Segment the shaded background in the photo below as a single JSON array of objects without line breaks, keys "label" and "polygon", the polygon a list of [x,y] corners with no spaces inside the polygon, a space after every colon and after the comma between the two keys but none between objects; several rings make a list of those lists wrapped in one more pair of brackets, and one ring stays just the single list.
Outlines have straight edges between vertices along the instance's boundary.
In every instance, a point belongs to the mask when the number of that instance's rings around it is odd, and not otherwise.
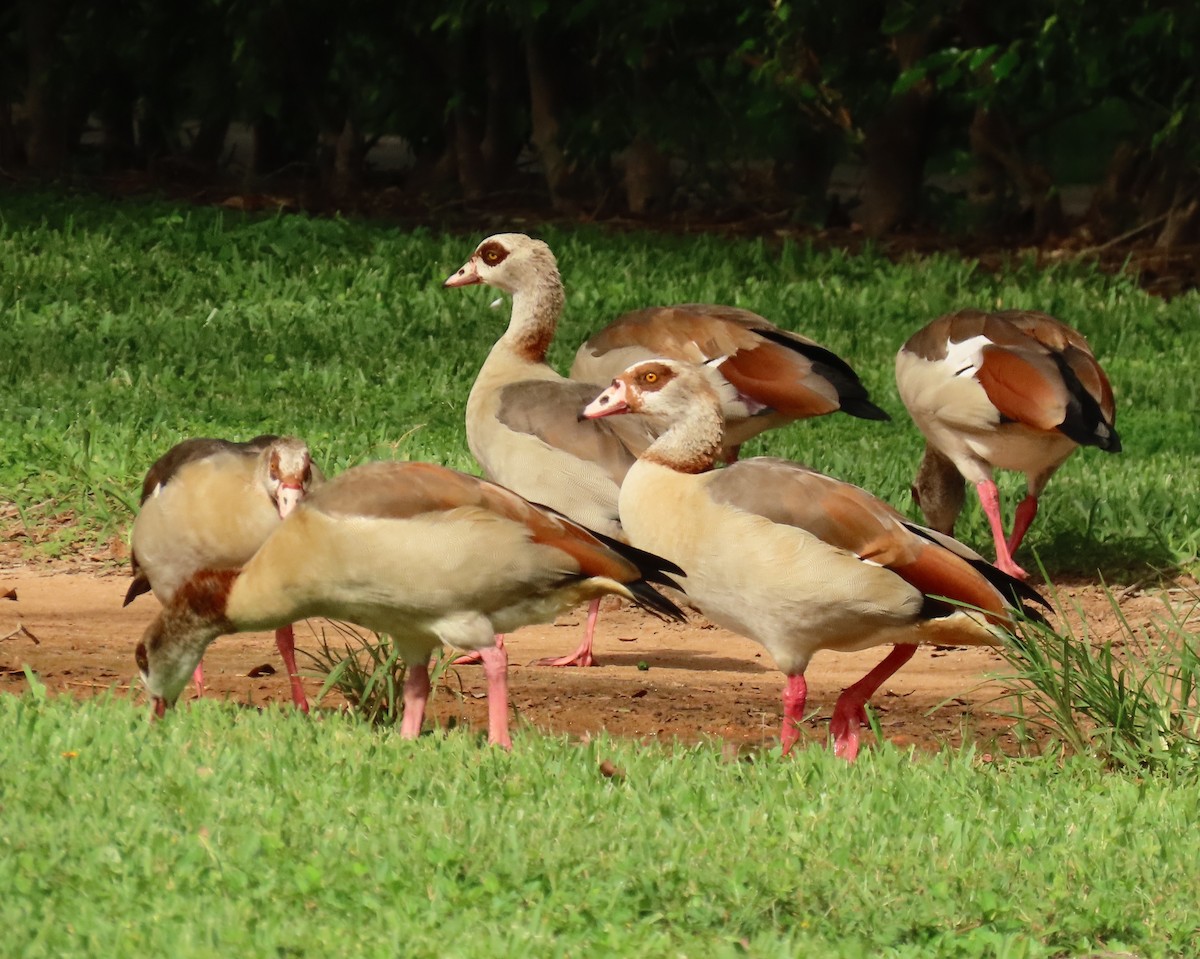
[{"label": "shaded background", "polygon": [[141,174],[156,182],[264,193],[287,191],[292,204],[308,209],[363,209],[383,203],[436,215],[468,205],[517,206],[584,218],[757,218],[789,225],[849,226],[872,238],[917,229],[1042,243],[1074,234],[1086,245],[1129,236],[1158,251],[1178,250],[1200,239],[1200,110],[1196,105],[1200,4],[1104,0],[912,2],[601,0],[341,0],[16,0],[0,8],[0,168],[7,180]]}]

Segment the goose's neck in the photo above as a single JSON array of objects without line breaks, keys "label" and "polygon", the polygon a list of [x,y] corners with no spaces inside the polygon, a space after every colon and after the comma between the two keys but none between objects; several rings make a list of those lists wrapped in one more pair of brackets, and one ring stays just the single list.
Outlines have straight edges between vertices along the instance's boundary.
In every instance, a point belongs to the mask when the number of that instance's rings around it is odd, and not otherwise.
[{"label": "goose's neck", "polygon": [[511,319],[508,328],[501,341],[510,350],[531,363],[543,363],[555,333],[565,300],[563,287],[557,268],[539,274],[535,283],[513,294]]},{"label": "goose's neck", "polygon": [[695,402],[682,419],[678,420],[656,439],[641,456],[643,460],[661,465],[678,472],[696,474],[711,470],[721,450],[724,425],[720,407],[714,403]]},{"label": "goose's neck", "polygon": [[911,489],[917,500],[928,525],[934,529],[947,535],[952,535],[956,521],[964,505],[965,493],[965,480],[953,462],[928,442]]}]

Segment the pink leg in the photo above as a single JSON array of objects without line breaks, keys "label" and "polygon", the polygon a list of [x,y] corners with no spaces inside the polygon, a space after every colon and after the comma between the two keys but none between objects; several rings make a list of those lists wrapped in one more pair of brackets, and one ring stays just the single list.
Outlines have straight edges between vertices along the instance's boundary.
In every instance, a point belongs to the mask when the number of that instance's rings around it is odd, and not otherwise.
[{"label": "pink leg", "polygon": [[783,693],[784,716],[780,735],[783,755],[787,756],[799,737],[798,724],[802,721],[807,697],[807,686],[804,674],[796,674],[787,677]]},{"label": "pink leg", "polygon": [[997,557],[995,565],[1004,572],[1023,580],[1029,575],[1014,562],[1004,536],[1000,514],[999,497],[998,490],[993,480],[986,480],[976,485],[978,495],[992,531]]},{"label": "pink leg", "polygon": [[480,651],[482,658],[488,685],[489,744],[511,749],[512,745],[508,728],[508,692],[507,679],[508,657],[506,651],[500,647],[493,646]]},{"label": "pink leg", "polygon": [[404,707],[400,733],[402,739],[416,739],[420,733],[430,689],[429,671],[426,663],[407,664],[403,692],[403,701]]},{"label": "pink leg", "polygon": [[195,668],[193,675],[193,681],[195,688],[197,698],[202,698],[204,694],[204,682],[203,661],[201,660]]},{"label": "pink leg", "polygon": [[597,598],[590,603],[583,641],[576,651],[568,656],[538,660],[536,665],[549,666],[577,666],[586,667],[599,665],[594,658],[592,652],[595,631],[601,600]]},{"label": "pink leg", "polygon": [[885,659],[860,680],[843,691],[837,700],[831,721],[831,732],[833,736],[835,754],[849,761],[854,761],[858,753],[860,728],[867,723],[865,703],[881,684],[912,658],[918,647],[914,644],[897,644]]},{"label": "pink leg", "polygon": [[[480,664],[483,660],[482,656],[479,651],[474,651],[458,657],[452,661],[450,665],[457,666]],[[496,634],[495,639],[496,646],[501,649],[505,648],[504,644],[505,640],[504,634]]]},{"label": "pink leg", "polygon": [[1015,515],[1013,530],[1008,542],[1008,547],[1010,554],[1015,554],[1038,511],[1038,497],[1029,493],[1018,506]]},{"label": "pink leg", "polygon": [[290,625],[276,630],[276,643],[286,668],[291,687],[292,696],[295,706],[306,714],[309,708],[305,692],[299,677],[295,658],[294,645],[294,628]]}]

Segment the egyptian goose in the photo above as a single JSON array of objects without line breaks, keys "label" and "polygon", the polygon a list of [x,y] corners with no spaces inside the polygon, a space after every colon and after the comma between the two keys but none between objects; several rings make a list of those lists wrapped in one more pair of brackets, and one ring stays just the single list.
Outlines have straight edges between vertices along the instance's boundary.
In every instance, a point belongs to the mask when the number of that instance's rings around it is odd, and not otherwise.
[{"label": "egyptian goose", "polygon": [[[148,471],[142,487],[139,512],[132,529],[132,580],[125,597],[124,606],[150,590],[165,606],[182,584],[199,569],[238,568],[247,562],[279,524],[323,476],[312,462],[308,446],[298,438],[264,435],[245,442],[203,438],[187,439],[168,450]],[[276,642],[287,671],[295,705],[307,713],[308,705],[295,662],[293,627],[286,625],[276,630]],[[195,678],[198,690],[203,688],[203,667],[197,663]]]},{"label": "egyptian goose", "polygon": [[[624,476],[650,438],[639,423],[611,424],[580,420],[579,411],[603,385],[579,383],[562,377],[545,362],[564,302],[564,292],[555,257],[546,243],[521,234],[498,234],[482,241],[465,264],[445,281],[446,288],[486,284],[512,295],[512,312],[507,331],[493,346],[470,391],[465,415],[468,446],[488,478],[537,503],[547,505],[580,524],[614,538],[623,538],[617,511],[617,493]],[[543,665],[596,665],[591,651],[600,601],[596,598],[590,606],[583,641],[572,655],[544,661]]]},{"label": "egyptian goose", "polygon": [[[1115,406],[1110,382],[1081,334],[1043,312],[1015,310],[994,312],[964,310],[935,320],[910,337],[896,356],[896,378],[900,396],[927,442],[912,491],[930,526],[950,536],[962,507],[966,479],[974,484],[992,531],[999,568],[1024,580],[1028,574],[1012,559],[1038,510],[1038,498],[1052,475],[1080,444],[1118,453],[1122,446],[1114,428]],[[1005,538],[993,468],[1019,470],[1027,476],[1027,494],[1016,510],[1011,537]]]},{"label": "egyptian goose", "polygon": [[[866,699],[915,652],[917,643],[994,644],[1011,619],[1010,592],[1031,599],[1038,595],[949,537],[911,524],[895,510],[863,490],[782,459],[754,458],[713,470],[722,446],[722,408],[734,389],[716,370],[667,359],[636,363],[584,409],[591,418],[635,413],[652,420],[660,435],[629,472],[619,494],[620,517],[631,542],[675,562],[686,571],[688,597],[713,621],[763,644],[787,678],[783,696],[782,744],[785,755],[797,740],[807,692],[804,674],[812,655],[823,649],[849,651],[890,643],[896,645],[882,663],[840,695],[830,724],[838,756],[856,758]],[[983,612],[962,609],[940,597],[967,604]]]},{"label": "egyptian goose", "polygon": [[489,742],[508,747],[506,653],[494,645],[494,634],[548,620],[573,605],[611,592],[665,615],[682,618],[677,608],[651,588],[650,581],[674,585],[666,573],[680,571],[656,557],[596,536],[571,521],[484,480],[428,463],[374,462],[348,469],[313,492],[270,536],[242,570],[202,570],[185,582],[147,630],[135,656],[158,717],[173,704],[208,644],[222,634],[275,627],[314,615],[347,621],[391,635],[407,667],[401,736],[412,739],[419,734],[429,689],[429,653],[442,644],[481,651],[488,679]]},{"label": "egyptian goose", "polygon": [[718,369],[736,390],[736,396],[722,408],[725,419],[724,457],[732,462],[741,444],[762,432],[798,420],[840,411],[865,420],[889,420],[889,415],[869,400],[868,392],[855,371],[837,355],[802,335],[784,330],[754,312],[729,306],[686,304],[667,307],[653,307],[626,313],[585,342],[578,350],[569,373],[574,380],[605,384],[635,362],[655,358],[668,358],[701,363],[719,360]]}]

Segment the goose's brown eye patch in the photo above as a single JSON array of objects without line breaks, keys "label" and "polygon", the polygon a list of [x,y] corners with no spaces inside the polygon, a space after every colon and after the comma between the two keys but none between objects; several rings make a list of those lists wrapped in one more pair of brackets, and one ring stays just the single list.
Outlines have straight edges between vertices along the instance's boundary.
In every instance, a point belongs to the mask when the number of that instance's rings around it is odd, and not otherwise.
[{"label": "goose's brown eye patch", "polygon": [[489,243],[482,247],[479,252],[480,257],[486,265],[494,266],[503,261],[508,256],[508,251],[498,243]]}]

